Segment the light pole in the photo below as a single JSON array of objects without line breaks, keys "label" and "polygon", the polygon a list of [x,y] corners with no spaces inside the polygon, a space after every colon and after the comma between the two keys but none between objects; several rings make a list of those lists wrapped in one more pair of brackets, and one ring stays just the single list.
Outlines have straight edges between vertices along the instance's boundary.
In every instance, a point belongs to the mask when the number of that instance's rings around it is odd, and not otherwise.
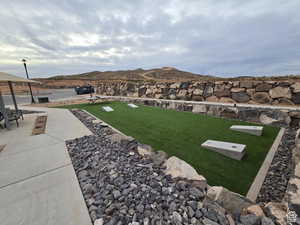
[{"label": "light pole", "polygon": [[[30,90],[31,98],[31,103],[34,104],[35,102],[34,98],[33,97],[32,88],[31,90],[31,85],[29,82],[28,85]],[[22,63],[23,62],[26,73],[27,79],[29,79],[27,68],[26,64],[26,60],[24,59],[22,59]]]}]

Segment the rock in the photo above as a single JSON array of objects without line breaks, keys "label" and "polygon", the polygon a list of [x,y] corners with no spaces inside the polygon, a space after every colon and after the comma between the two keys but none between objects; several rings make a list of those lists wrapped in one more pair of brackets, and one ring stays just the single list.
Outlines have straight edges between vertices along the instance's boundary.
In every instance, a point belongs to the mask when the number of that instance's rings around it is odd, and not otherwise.
[{"label": "rock", "polygon": [[183,89],[181,89],[177,95],[178,98],[181,99],[185,100],[187,94],[187,90]]},{"label": "rock", "polygon": [[206,101],[211,102],[217,102],[220,100],[215,96],[209,96],[211,97],[207,97],[206,100]]},{"label": "rock", "polygon": [[235,103],[237,102],[232,99],[227,97],[221,97],[219,100],[219,102],[226,103]]},{"label": "rock", "polygon": [[192,112],[195,113],[206,113],[207,112],[206,105],[201,105],[195,104],[194,106],[193,104],[193,108]]},{"label": "rock", "polygon": [[184,178],[190,180],[195,180],[200,182],[203,184],[203,188],[206,187],[206,180],[203,176],[199,175],[195,169],[190,165],[184,161],[174,156],[172,156],[166,161],[164,165],[166,168],[165,173],[170,175],[173,177],[177,177]]},{"label": "rock", "polygon": [[270,84],[264,83],[259,84],[257,85],[255,90],[258,92],[264,92],[269,91],[272,87],[272,85]]},{"label": "rock", "polygon": [[193,92],[193,95],[196,95],[201,96],[203,94],[203,90],[199,89],[195,89]]},{"label": "rock", "polygon": [[252,96],[256,93],[255,89],[247,89],[246,92],[248,95]]},{"label": "rock", "polygon": [[292,85],[291,86],[293,93],[299,93],[300,91],[300,82],[297,82]]},{"label": "rock", "polygon": [[255,102],[263,104],[270,103],[271,101],[271,99],[268,93],[264,92],[259,92],[255,93],[252,97],[252,98]]},{"label": "rock", "polygon": [[248,214],[253,214],[259,217],[261,217],[265,216],[264,212],[263,211],[259,205],[253,205],[249,206],[248,208],[246,208],[245,212]]},{"label": "rock", "polygon": [[193,102],[194,101],[203,101],[204,99],[202,96],[194,95],[192,97]]},{"label": "rock", "polygon": [[190,189],[190,194],[192,195],[197,199],[201,199],[205,196],[203,192],[197,188],[193,187]]},{"label": "rock", "polygon": [[203,94],[204,97],[206,98],[212,95],[213,94],[213,90],[214,90],[212,86],[209,85],[205,87]]},{"label": "rock", "polygon": [[114,198],[117,199],[121,196],[121,192],[118,190],[114,190],[113,193]]},{"label": "rock", "polygon": [[178,225],[176,224],[181,224],[182,220],[182,218],[180,214],[178,212],[174,211],[172,215],[172,219],[175,224]]},{"label": "rock", "polygon": [[111,135],[107,137],[110,138],[113,142],[117,142],[120,143],[125,140],[131,141],[133,140],[132,137],[125,136],[118,133],[114,133]]},{"label": "rock", "polygon": [[292,111],[288,113],[290,117],[291,117],[295,118],[300,119],[300,111]]},{"label": "rock", "polygon": [[141,97],[145,95],[147,90],[147,88],[145,87],[141,87],[143,88],[139,88],[138,91],[138,96]]},{"label": "rock", "polygon": [[296,104],[300,104],[300,92],[298,93],[296,93],[292,95],[292,101]]},{"label": "rock", "polygon": [[245,90],[245,88],[232,88],[231,91],[233,93],[237,93],[246,91]]},{"label": "rock", "polygon": [[178,89],[180,87],[180,83],[174,83],[170,85],[170,88],[174,89]]},{"label": "rock", "polygon": [[229,224],[230,225],[235,225],[235,221],[234,220],[230,214],[227,214],[226,217]]},{"label": "rock", "polygon": [[162,99],[163,97],[163,95],[161,94],[155,94],[154,98],[158,99]]},{"label": "rock", "polygon": [[159,166],[164,163],[167,158],[167,154],[165,152],[161,151],[159,151],[155,152],[153,155],[152,153],[152,157],[154,165]]},{"label": "rock", "polygon": [[169,97],[169,99],[174,100],[177,98],[176,95],[177,94],[170,94]]},{"label": "rock", "polygon": [[272,118],[267,116],[268,115],[262,114],[261,115],[259,118],[259,119],[261,123],[266,125],[270,125],[274,123],[278,122],[278,120]]},{"label": "rock", "polygon": [[236,193],[230,191],[223,187],[217,186],[213,186],[208,189],[207,193],[207,197],[212,200],[217,202],[217,203],[228,211],[232,214],[240,214],[244,208],[246,208],[253,204],[255,204],[245,197]]},{"label": "rock", "polygon": [[241,221],[243,225],[260,225],[260,218],[257,216],[253,214],[248,214],[250,215],[241,215],[240,217],[240,221]]},{"label": "rock", "polygon": [[140,155],[143,156],[150,156],[152,155],[153,151],[152,147],[150,145],[142,144],[138,144],[137,150]]},{"label": "rock", "polygon": [[295,143],[298,149],[299,148],[300,150],[300,129],[298,129],[296,133],[295,139]]},{"label": "rock", "polygon": [[260,122],[266,125],[276,125],[285,126],[289,126],[290,122],[291,122],[291,118],[289,117],[288,113],[282,110],[280,111],[271,111],[262,113],[259,117]]},{"label": "rock", "polygon": [[230,89],[225,89],[221,91],[218,91],[214,92],[214,96],[215,95],[218,97],[226,97],[230,96],[231,92],[230,93]]},{"label": "rock", "polygon": [[253,86],[253,82],[251,81],[240,81],[240,87],[243,88],[252,88]]},{"label": "rock", "polygon": [[[300,197],[299,199],[300,193],[300,178],[296,176],[290,178],[286,192],[286,198],[288,199],[289,205],[289,210],[294,211],[295,211],[297,215],[300,215]],[[295,169],[295,175],[297,175],[300,173],[299,169],[300,167],[299,162],[298,162]]]},{"label": "rock", "polygon": [[103,225],[104,221],[103,222],[103,218],[98,218],[100,219],[96,219],[94,222],[94,225]]},{"label": "rock", "polygon": [[291,100],[284,98],[280,98],[276,100],[278,101],[277,104],[280,105],[285,105],[289,106],[290,105],[294,105],[294,104]]},{"label": "rock", "polygon": [[261,225],[274,225],[273,221],[269,218],[264,216],[265,217],[262,217],[261,221]]},{"label": "rock", "polygon": [[221,118],[222,117],[229,118],[237,118],[238,116],[238,109],[233,107],[228,107],[224,108],[220,113]]},{"label": "rock", "polygon": [[149,225],[150,223],[150,219],[147,217],[143,219],[143,225]]},{"label": "rock", "polygon": [[283,87],[277,86],[279,87],[274,88],[269,91],[269,93],[272,99],[273,98],[282,98],[280,97],[290,99],[291,97],[291,92],[289,88]]},{"label": "rock", "polygon": [[232,99],[236,101],[237,102],[239,102],[244,103],[249,101],[250,99],[249,95],[245,92],[238,92],[236,93],[232,93]]},{"label": "rock", "polygon": [[240,81],[233,81],[232,84],[233,87],[239,87]]},{"label": "rock", "polygon": [[264,209],[268,217],[272,218],[277,223],[281,225],[286,225],[287,221],[286,223],[287,206],[282,203],[281,203],[270,202],[265,205]]},{"label": "rock", "polygon": [[219,224],[207,218],[204,218],[202,221],[203,224],[206,225],[219,225]]}]

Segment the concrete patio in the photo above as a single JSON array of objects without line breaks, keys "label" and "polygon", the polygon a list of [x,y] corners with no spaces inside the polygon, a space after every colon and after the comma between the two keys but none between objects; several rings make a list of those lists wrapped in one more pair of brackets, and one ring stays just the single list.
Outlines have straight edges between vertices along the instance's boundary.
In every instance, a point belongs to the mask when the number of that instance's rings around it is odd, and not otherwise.
[{"label": "concrete patio", "polygon": [[90,225],[91,221],[69,156],[65,146],[65,140],[72,139],[86,135],[92,134],[75,116],[67,110],[61,109],[22,107],[24,109],[43,111],[48,117],[45,134],[31,136],[33,125],[37,114],[29,114],[22,120],[18,129],[14,123],[11,130],[0,130],[0,145],[6,145],[0,154],[0,217],[1,225],[14,225],[18,224],[31,225],[51,224],[60,225]]}]

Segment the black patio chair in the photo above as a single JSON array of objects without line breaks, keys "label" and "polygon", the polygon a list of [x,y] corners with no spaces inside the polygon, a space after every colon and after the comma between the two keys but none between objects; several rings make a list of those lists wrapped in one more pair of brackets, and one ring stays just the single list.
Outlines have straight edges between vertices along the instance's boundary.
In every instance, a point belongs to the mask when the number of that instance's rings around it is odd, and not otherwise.
[{"label": "black patio chair", "polygon": [[6,109],[7,114],[9,122],[10,121],[16,121],[16,122],[18,128],[19,124],[18,120],[22,118],[23,121],[24,119],[23,114],[21,110],[16,111],[14,110]]}]

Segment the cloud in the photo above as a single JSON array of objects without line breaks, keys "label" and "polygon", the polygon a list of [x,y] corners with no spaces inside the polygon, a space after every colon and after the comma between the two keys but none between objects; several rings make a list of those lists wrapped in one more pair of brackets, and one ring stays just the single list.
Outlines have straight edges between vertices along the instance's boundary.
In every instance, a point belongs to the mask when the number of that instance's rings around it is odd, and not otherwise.
[{"label": "cloud", "polygon": [[263,1],[213,0],[202,1],[196,0],[183,1],[177,0],[134,0],[128,1],[116,0],[106,1],[92,0],[88,1],[78,0],[64,0],[40,1],[30,0],[24,1],[2,0],[4,7],[0,7],[0,71],[10,72],[19,75],[24,75],[21,59],[27,57],[30,74],[34,77],[42,77],[59,74],[70,74],[98,70],[110,70],[159,67],[170,66],[202,74],[209,74],[225,76],[279,74],[299,74],[300,68],[300,53],[299,48],[300,32],[298,28],[300,24],[300,16],[298,12],[300,5],[299,0],[281,1],[267,0]]}]

